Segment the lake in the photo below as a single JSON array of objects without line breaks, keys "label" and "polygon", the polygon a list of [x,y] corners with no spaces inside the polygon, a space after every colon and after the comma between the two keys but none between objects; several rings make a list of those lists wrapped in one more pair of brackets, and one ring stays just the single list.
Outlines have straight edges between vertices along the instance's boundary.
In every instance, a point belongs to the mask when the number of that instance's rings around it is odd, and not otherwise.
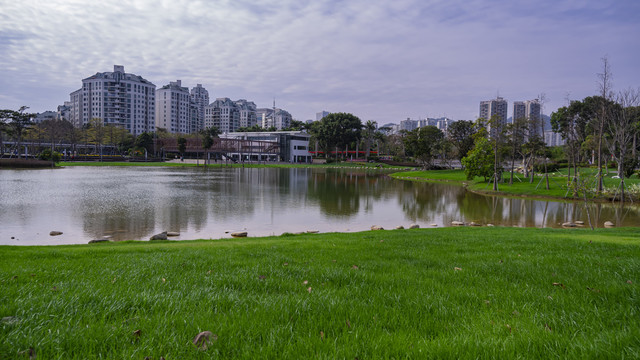
[{"label": "lake", "polygon": [[[581,220],[588,224],[587,207],[579,202],[553,202],[477,195],[455,185],[422,183],[390,179],[383,171],[300,168],[241,168],[97,167],[68,167],[56,169],[26,170],[0,170],[0,245],[50,245],[84,243],[94,239],[109,238],[113,240],[148,240],[151,235],[164,231],[180,232],[178,239],[216,239],[230,237],[229,231],[247,230],[250,236],[276,235],[314,230],[322,232],[347,232],[368,230],[373,224],[389,229],[416,223],[422,227],[449,226],[452,221],[523,227],[560,227],[563,222]],[[589,204],[588,209],[592,221],[597,228],[608,220],[619,226],[637,226],[640,222],[640,209],[636,206],[622,206],[610,204]],[[59,236],[49,236],[52,230],[64,232]]]}]

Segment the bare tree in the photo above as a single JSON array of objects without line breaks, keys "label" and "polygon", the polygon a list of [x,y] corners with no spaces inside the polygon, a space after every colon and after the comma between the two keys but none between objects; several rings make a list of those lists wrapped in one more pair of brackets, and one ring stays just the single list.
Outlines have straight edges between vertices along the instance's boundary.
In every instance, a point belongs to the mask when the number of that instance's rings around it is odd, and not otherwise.
[{"label": "bare tree", "polygon": [[596,124],[597,132],[596,134],[597,138],[597,158],[598,164],[597,185],[596,192],[600,194],[603,190],[602,158],[602,148],[605,125],[608,121],[609,111],[607,104],[612,97],[611,87],[612,88],[611,82],[612,78],[611,68],[607,57],[606,56],[602,58],[603,64],[603,72],[598,74],[599,82],[598,84],[600,97],[602,98]]},{"label": "bare tree", "polygon": [[625,195],[624,190],[624,179],[625,175],[624,168],[630,148],[637,130],[636,125],[636,110],[634,107],[639,104],[640,94],[638,90],[628,89],[618,93],[616,96],[616,106],[611,112],[607,125],[611,138],[609,150],[617,162],[618,166],[618,175],[621,181],[619,188],[621,196],[621,201],[624,202]]}]

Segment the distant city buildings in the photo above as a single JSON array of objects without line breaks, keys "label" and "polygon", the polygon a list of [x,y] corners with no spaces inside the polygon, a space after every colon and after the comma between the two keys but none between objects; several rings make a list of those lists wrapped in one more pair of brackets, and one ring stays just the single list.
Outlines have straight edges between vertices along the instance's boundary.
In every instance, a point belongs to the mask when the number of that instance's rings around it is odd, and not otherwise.
[{"label": "distant city buildings", "polygon": [[542,134],[541,111],[541,105],[538,99],[523,101],[515,101],[513,105],[513,112],[512,121],[515,121],[519,119],[526,119],[528,123],[528,136],[536,135],[540,136]]},{"label": "distant city buildings", "polygon": [[155,85],[140,76],[125,72],[124,66],[114,65],[113,72],[100,72],[82,80],[82,88],[70,93],[70,111],[68,120],[78,128],[88,124],[91,119],[100,119],[104,125],[113,125],[125,129],[134,135],[138,135],[144,132],[155,131]]},{"label": "distant city buildings", "polygon": [[[442,117],[440,118],[430,118],[414,120],[407,118],[406,120],[402,120],[395,130],[396,131],[411,131],[415,129],[427,126],[434,126],[443,132],[446,133],[450,124],[455,121],[446,117]],[[383,127],[387,127],[388,124]]]},{"label": "distant city buildings", "polygon": [[59,117],[57,112],[50,111],[46,111],[36,115],[32,120],[35,124],[41,123],[46,120],[55,120]]},{"label": "distant city buildings", "polygon": [[[190,90],[182,85],[181,79],[170,83],[156,90],[156,85],[135,74],[125,73],[123,66],[115,65],[113,72],[101,72],[82,80],[82,88],[70,93],[70,101],[58,107],[57,118],[70,120],[75,127],[82,127],[89,123],[91,119],[101,119],[104,125],[114,125],[125,129],[134,135],[138,135],[144,132],[154,132],[158,128],[162,128],[171,133],[190,134],[215,125],[223,133],[236,131],[239,127],[251,127],[256,125],[281,129],[289,127],[292,119],[290,112],[278,108],[258,110],[254,102],[243,99],[235,101],[225,97],[218,98],[210,104],[209,93],[200,83]],[[44,113],[37,120],[45,119]]]},{"label": "distant city buildings", "polygon": [[267,129],[273,127],[279,130],[284,129],[289,127],[291,123],[292,117],[290,113],[280,108],[276,108],[274,102],[274,107],[270,109],[268,108],[261,108],[257,109],[257,113],[259,124],[261,123],[261,127]]},{"label": "distant city buildings", "polygon": [[323,111],[316,113],[316,121],[320,121],[321,119],[332,113],[323,110]]}]

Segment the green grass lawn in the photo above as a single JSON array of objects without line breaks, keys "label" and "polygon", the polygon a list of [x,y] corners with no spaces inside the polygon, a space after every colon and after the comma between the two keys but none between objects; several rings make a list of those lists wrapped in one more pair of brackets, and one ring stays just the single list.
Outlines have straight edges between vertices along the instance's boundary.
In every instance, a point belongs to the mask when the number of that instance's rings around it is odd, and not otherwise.
[{"label": "green grass lawn", "polygon": [[[215,240],[211,241],[135,242],[46,247],[0,247],[0,359],[27,358],[22,352],[32,349],[38,359],[208,359],[308,359],[453,358],[611,359],[640,358],[640,228],[585,230],[493,228],[445,228]],[[206,350],[197,349],[191,342],[203,330],[216,335]]]},{"label": "green grass lawn", "polygon": [[[573,191],[567,191],[567,173],[565,168],[557,172],[549,174],[549,190],[546,189],[546,181],[540,173],[535,176],[532,182],[521,174],[516,174],[513,184],[509,186],[510,172],[503,172],[504,183],[498,183],[498,194],[505,195],[556,198],[573,198]],[[456,183],[467,186],[469,190],[490,194],[495,193],[492,189],[492,184],[490,184],[481,177],[476,177],[472,180],[467,180],[463,170],[431,170],[427,171],[413,171],[393,173],[392,177],[399,179],[423,181],[446,182]],[[615,195],[615,190],[620,186],[620,179],[610,178],[616,173],[610,172],[604,179],[606,191],[603,200]],[[636,200],[640,194],[640,178],[635,176],[624,180],[627,191],[631,192]],[[592,169],[580,169],[581,175],[585,177],[588,187],[595,188],[595,174]]]}]

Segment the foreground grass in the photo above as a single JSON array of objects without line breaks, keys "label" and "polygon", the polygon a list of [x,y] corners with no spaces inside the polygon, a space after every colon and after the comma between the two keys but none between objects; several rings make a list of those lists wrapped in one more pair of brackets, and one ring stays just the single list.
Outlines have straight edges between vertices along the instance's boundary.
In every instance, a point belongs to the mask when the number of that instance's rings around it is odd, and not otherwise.
[{"label": "foreground grass", "polygon": [[[482,177],[476,177],[472,180],[467,180],[463,170],[440,170],[400,172],[390,175],[398,179],[421,181],[457,183],[466,186],[472,191],[489,194],[523,196],[560,199],[573,197],[573,191],[567,191],[567,183],[566,168],[556,173],[549,174],[549,190],[546,189],[546,183],[544,177],[539,175],[535,175],[532,183],[529,178],[524,178],[522,174],[517,174],[512,185],[507,184],[510,178],[510,172],[503,172],[504,183],[499,183],[498,192],[492,191],[492,184],[488,184]],[[615,190],[620,184],[620,179],[609,178],[614,173],[610,173],[608,178],[603,179],[607,190],[602,199],[607,200],[615,194]],[[581,169],[581,175],[592,182],[587,184],[589,188],[594,188],[596,184],[593,169]],[[634,177],[625,180],[627,191],[640,185],[640,178]],[[635,199],[640,194],[633,194]]]},{"label": "foreground grass", "polygon": [[[4,318],[0,327],[0,358],[14,358],[31,347],[39,359],[210,358],[323,358],[327,359],[420,358],[640,358],[640,290],[640,228],[587,231],[575,230],[493,228],[448,228],[272,237],[214,241],[146,242],[47,247],[0,247],[0,315]],[[218,336],[206,350],[198,350],[190,341],[204,329]]]}]

